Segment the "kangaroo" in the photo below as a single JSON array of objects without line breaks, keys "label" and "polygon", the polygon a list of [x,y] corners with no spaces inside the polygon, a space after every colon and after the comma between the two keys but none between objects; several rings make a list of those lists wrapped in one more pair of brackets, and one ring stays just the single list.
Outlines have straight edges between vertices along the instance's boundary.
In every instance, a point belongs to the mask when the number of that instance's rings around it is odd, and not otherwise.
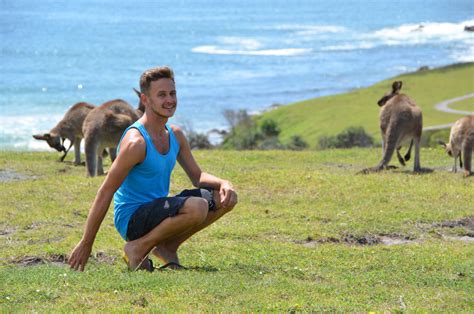
[{"label": "kangaroo", "polygon": [[[95,106],[91,104],[83,102],[79,102],[74,105],[67,111],[65,115],[56,126],[51,129],[49,133],[39,134],[33,135],[34,138],[38,140],[43,140],[47,142],[50,147],[55,149],[60,152],[64,152],[63,156],[61,157],[59,161],[63,162],[65,158],[73,144],[74,145],[75,157],[74,164],[77,165],[81,164],[80,155],[80,144],[83,137],[82,127],[84,119],[85,119],[89,112],[93,110]],[[67,150],[64,146],[65,139],[69,139],[70,144]]]},{"label": "kangaroo", "polygon": [[[454,165],[452,171],[457,173],[457,160],[459,157],[459,163],[461,168],[464,168],[464,177],[470,176],[472,173],[471,169],[472,159],[472,152],[474,148],[474,116],[466,116],[456,121],[452,127],[450,133],[449,144],[439,141],[444,146],[446,151],[448,155],[454,158]],[[463,166],[463,161],[464,159],[464,167]]]},{"label": "kangaroo", "polygon": [[[410,158],[411,149],[414,142],[415,146],[415,151],[414,172],[421,172],[420,159],[420,142],[422,131],[422,114],[421,110],[407,95],[399,93],[402,86],[402,81],[397,81],[392,84],[392,92],[384,96],[377,103],[381,107],[380,114],[380,122],[383,144],[382,148],[383,152],[382,160],[373,170],[378,171],[384,169],[390,168],[389,163],[395,150],[397,151],[397,156],[400,162],[403,166]],[[400,150],[402,142],[411,138],[410,146],[404,159],[400,154]]]},{"label": "kangaroo", "polygon": [[116,159],[116,148],[122,135],[126,128],[137,120],[143,113],[141,110],[132,108],[128,103],[120,99],[116,99],[107,102],[96,108],[89,113],[85,119],[82,127],[85,143],[86,165],[87,175],[92,177],[104,174],[102,163],[102,153],[105,148],[109,148],[109,152],[112,162]]}]

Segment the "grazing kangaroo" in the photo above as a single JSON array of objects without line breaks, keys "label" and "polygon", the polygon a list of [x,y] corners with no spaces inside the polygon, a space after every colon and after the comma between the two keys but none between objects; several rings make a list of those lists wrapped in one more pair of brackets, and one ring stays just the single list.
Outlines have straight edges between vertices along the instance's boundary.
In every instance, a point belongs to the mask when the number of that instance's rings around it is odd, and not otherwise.
[{"label": "grazing kangaroo", "polygon": [[126,128],[137,120],[143,113],[140,109],[134,110],[127,102],[117,99],[105,103],[91,111],[85,119],[82,127],[84,135],[86,160],[87,175],[92,177],[104,174],[102,163],[102,153],[105,148],[109,148],[109,153],[113,163],[116,156],[116,148],[123,133]]},{"label": "grazing kangaroo", "polygon": [[[38,140],[43,140],[47,142],[50,147],[55,149],[60,152],[65,152],[60,159],[61,163],[65,158],[72,145],[74,145],[75,157],[74,164],[77,165],[81,164],[80,157],[80,144],[83,137],[82,124],[89,112],[93,110],[95,106],[91,104],[83,102],[79,102],[72,106],[66,113],[60,122],[47,133],[33,135],[34,138]],[[65,139],[69,139],[70,144],[67,150],[64,146]]]},{"label": "grazing kangaroo", "polygon": [[[378,105],[382,107],[380,111],[380,122],[383,144],[382,148],[383,152],[382,160],[373,170],[378,171],[384,169],[390,168],[389,163],[395,150],[397,151],[397,156],[401,164],[405,165],[405,161],[409,161],[412,146],[414,141],[415,147],[415,151],[414,172],[421,172],[420,159],[420,142],[422,131],[422,114],[421,110],[407,95],[398,93],[401,89],[402,85],[402,81],[397,81],[392,84],[392,91],[383,97],[378,101]],[[410,147],[404,159],[400,154],[400,150],[402,142],[411,138]]]},{"label": "grazing kangaroo", "polygon": [[[453,172],[457,172],[457,159],[459,158],[460,167],[464,169],[464,176],[466,177],[471,175],[472,156],[472,152],[474,148],[474,116],[465,116],[455,122],[450,131],[449,143],[440,142],[444,147],[449,156],[453,157],[454,161]],[[463,167],[463,163],[462,158],[464,161],[464,167]]]}]

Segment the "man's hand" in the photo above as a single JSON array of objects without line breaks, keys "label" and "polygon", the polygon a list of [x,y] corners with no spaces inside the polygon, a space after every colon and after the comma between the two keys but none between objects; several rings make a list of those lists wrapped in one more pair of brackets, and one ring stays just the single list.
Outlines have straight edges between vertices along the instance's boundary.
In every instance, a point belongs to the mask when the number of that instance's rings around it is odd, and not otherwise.
[{"label": "man's hand", "polygon": [[69,258],[68,263],[72,269],[76,270],[83,271],[88,260],[92,249],[92,245],[85,244],[85,243],[81,240],[76,246],[71,253]]},{"label": "man's hand", "polygon": [[221,201],[220,207],[224,209],[229,210],[233,208],[237,203],[238,202],[237,195],[232,185],[229,181],[224,181],[220,186],[219,195],[220,193],[220,203]]}]

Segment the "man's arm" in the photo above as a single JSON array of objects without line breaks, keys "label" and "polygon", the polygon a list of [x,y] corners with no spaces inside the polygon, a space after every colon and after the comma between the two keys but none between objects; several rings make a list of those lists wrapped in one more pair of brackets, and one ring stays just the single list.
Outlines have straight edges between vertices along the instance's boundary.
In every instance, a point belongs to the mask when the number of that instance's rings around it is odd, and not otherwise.
[{"label": "man's arm", "polygon": [[146,144],[138,131],[132,128],[125,136],[121,143],[120,151],[117,157],[113,163],[103,183],[99,189],[96,197],[91,208],[85,225],[83,237],[73,250],[70,255],[68,262],[72,269],[83,271],[91,252],[94,240],[102,222],[107,212],[115,192],[120,186],[134,165],[143,161],[146,153]]},{"label": "man's arm", "polygon": [[231,182],[217,177],[202,171],[193,156],[189,144],[180,128],[173,125],[172,128],[173,132],[179,143],[180,147],[180,151],[177,159],[195,187],[209,187],[219,191],[221,202],[220,207],[227,209],[233,208],[237,202],[237,195]]}]

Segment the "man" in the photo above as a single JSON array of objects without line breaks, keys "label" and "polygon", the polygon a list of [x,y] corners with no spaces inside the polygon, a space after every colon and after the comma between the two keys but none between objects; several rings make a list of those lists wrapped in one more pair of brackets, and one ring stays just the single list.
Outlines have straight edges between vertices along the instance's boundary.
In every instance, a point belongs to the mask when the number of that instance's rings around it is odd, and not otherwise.
[{"label": "man", "polygon": [[[177,99],[173,71],[167,67],[157,67],[144,72],[140,78],[141,100],[145,107],[145,114],[125,131],[118,148],[118,155],[99,190],[88,215],[83,236],[70,255],[69,264],[72,269],[83,271],[91,252],[96,235],[114,196],[114,219],[115,225],[120,234],[127,242],[124,248],[124,258],[131,270],[144,269],[152,272],[153,266],[148,256],[151,252],[163,262],[165,267],[176,269],[181,268],[177,252],[181,244],[194,234],[211,224],[233,208],[237,202],[237,195],[231,183],[202,171],[193,157],[188,143],[181,129],[172,125],[167,125],[168,119],[174,115],[177,105]],[[177,160],[197,189],[184,191],[174,197],[167,197],[169,191],[170,175]]]}]

